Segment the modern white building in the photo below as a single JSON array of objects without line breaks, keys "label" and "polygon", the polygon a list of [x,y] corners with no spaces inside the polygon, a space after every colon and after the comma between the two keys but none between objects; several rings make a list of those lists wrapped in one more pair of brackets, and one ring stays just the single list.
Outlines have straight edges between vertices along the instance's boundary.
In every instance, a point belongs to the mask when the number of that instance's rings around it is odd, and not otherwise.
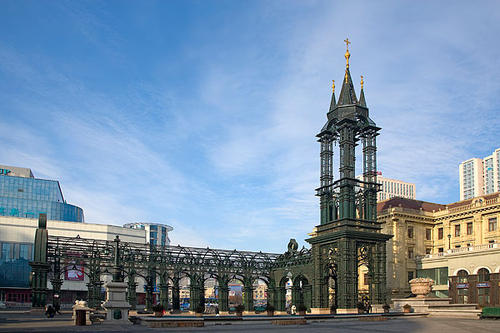
[{"label": "modern white building", "polygon": [[[0,216],[0,301],[6,302],[10,306],[21,306],[31,303],[31,289],[29,285],[29,278],[30,270],[29,261],[33,260],[33,246],[35,234],[38,224],[38,219],[32,218],[5,216]],[[125,242],[146,244],[146,231],[141,229],[132,229],[114,225],[96,224],[91,223],[48,220],[47,225],[48,234],[52,236],[71,237],[113,241],[117,235]],[[73,303],[75,298],[84,297],[87,290],[88,277],[78,270],[68,269],[64,275],[62,287],[63,294],[61,299],[63,303]],[[144,287],[145,281],[138,279],[137,293],[144,293]],[[111,275],[102,275],[101,279],[105,282],[111,279]],[[49,289],[52,287],[49,280]]]},{"label": "modern white building", "polygon": [[[377,183],[381,184],[381,190],[377,194],[377,200],[378,202],[396,197],[401,197],[411,199],[416,199],[416,191],[415,184],[394,179],[388,178],[382,176],[382,172],[379,171],[377,174]],[[361,175],[356,178],[363,181],[363,176]]]},{"label": "modern white building", "polygon": [[500,147],[491,154],[483,159],[477,158],[472,158],[460,163],[459,168],[460,194],[460,200],[465,200],[484,195],[494,193],[500,191]]},{"label": "modern white building", "polygon": [[127,228],[145,230],[146,234],[146,242],[152,245],[157,245],[166,246],[170,245],[170,240],[168,236],[168,232],[172,231],[174,228],[168,225],[159,223],[139,222],[135,222],[133,223],[127,223],[122,227]]}]

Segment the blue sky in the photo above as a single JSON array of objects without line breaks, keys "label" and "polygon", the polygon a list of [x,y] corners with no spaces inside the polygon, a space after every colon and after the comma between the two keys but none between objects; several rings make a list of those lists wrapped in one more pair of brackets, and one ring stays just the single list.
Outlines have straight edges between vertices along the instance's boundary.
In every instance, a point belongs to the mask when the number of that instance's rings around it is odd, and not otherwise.
[{"label": "blue sky", "polygon": [[325,122],[331,94],[331,79],[341,82],[345,66],[343,39],[351,39],[351,74],[357,83],[364,74],[366,98],[372,117],[382,129],[378,142],[378,165],[384,176],[415,182],[418,199],[441,203],[458,201],[458,163],[471,157],[484,157],[500,146],[500,116],[500,4],[496,1],[285,1],[0,1],[0,164],[30,167],[37,177],[60,180],[66,200],[85,209],[86,222],[120,224],[135,221],[163,222],[173,226],[172,243],[179,244],[283,252],[290,237],[302,243],[318,221],[319,210],[314,191],[319,182],[319,146],[314,137]]}]

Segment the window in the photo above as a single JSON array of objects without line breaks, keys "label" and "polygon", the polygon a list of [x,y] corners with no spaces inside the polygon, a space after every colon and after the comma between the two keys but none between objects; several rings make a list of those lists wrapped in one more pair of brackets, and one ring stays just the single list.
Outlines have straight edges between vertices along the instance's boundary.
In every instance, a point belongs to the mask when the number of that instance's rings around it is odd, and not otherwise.
[{"label": "window", "polygon": [[473,233],[473,224],[472,222],[468,222],[467,225],[467,235],[472,235]]},{"label": "window", "polygon": [[468,287],[467,282],[468,284],[468,275],[467,271],[463,270],[460,270],[457,274],[458,279],[457,280],[458,283],[457,288],[457,303],[462,304],[467,304],[468,302],[468,293],[469,295]]},{"label": "window", "polygon": [[413,248],[408,248],[408,257],[409,259],[413,259],[414,255],[414,251]]},{"label": "window", "polygon": [[490,279],[490,274],[487,268],[481,268],[478,272],[478,281],[481,282],[488,282]]},{"label": "window", "polygon": [[443,239],[443,228],[438,228],[438,238],[439,240]]},{"label": "window", "polygon": [[459,237],[460,235],[460,224],[456,224],[458,225],[455,225],[455,237]]},{"label": "window", "polygon": [[25,244],[21,244],[19,250],[20,248],[19,253],[20,251],[19,257],[23,259],[29,260],[31,259],[30,246],[30,245]]},{"label": "window", "polygon": [[497,218],[490,218],[488,221],[488,230],[489,232],[496,231],[497,227]]},{"label": "window", "polygon": [[444,252],[444,248],[440,247],[442,248],[438,248],[438,253],[443,253]]},{"label": "window", "polygon": [[426,254],[431,254],[431,248],[426,248]]},{"label": "window", "polygon": [[11,258],[12,260],[11,253],[11,244],[9,243],[3,243],[2,246],[2,250],[1,257],[2,261],[10,261]]},{"label": "window", "polygon": [[426,230],[426,240],[431,240],[432,236],[432,229],[428,228]]},{"label": "window", "polygon": [[490,302],[489,292],[490,288],[488,287],[484,287],[482,288],[478,288],[478,303],[480,306],[484,306],[489,304]]},{"label": "window", "polygon": [[479,305],[483,306],[489,304],[490,302],[489,289],[490,291],[489,285],[488,283],[490,279],[490,275],[489,271],[485,268],[483,268],[478,271],[478,301]]},{"label": "window", "polygon": [[408,271],[408,281],[412,280],[414,277],[414,272],[412,271]]},{"label": "window", "polygon": [[414,230],[412,226],[409,226],[407,230],[408,232],[408,238],[412,239],[413,238]]},{"label": "window", "polygon": [[458,283],[467,283],[468,281],[468,275],[467,271],[464,270],[460,270],[457,274],[458,278]]}]

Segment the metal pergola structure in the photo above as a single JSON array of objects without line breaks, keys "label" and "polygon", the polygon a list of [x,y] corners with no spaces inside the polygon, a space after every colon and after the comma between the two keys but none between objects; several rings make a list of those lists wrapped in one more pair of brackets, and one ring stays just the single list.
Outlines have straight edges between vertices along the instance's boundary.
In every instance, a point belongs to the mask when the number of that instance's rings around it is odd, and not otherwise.
[{"label": "metal pergola structure", "polygon": [[[46,302],[48,292],[47,277],[51,282],[53,295],[60,295],[64,272],[79,269],[88,277],[88,294],[87,299],[90,307],[100,307],[101,301],[102,275],[113,275],[113,281],[125,281],[128,285],[128,300],[133,309],[137,304],[137,278],[141,278],[145,281],[146,297],[146,308],[151,309],[153,302],[153,288],[158,285],[160,302],[166,309],[169,303],[169,289],[171,290],[173,310],[180,310],[180,280],[187,277],[190,282],[190,306],[193,311],[198,307],[204,305],[204,286],[207,279],[212,278],[217,281],[219,307],[220,311],[228,311],[229,282],[235,279],[242,282],[244,293],[243,305],[247,311],[253,311],[253,284],[258,278],[269,285],[271,281],[271,273],[280,254],[257,252],[179,246],[159,246],[121,241],[118,236],[112,241],[88,239],[78,237],[57,237],[48,235],[41,217],[37,233],[46,233],[46,237],[35,237],[35,251],[42,251],[46,253],[35,258],[45,258],[45,260],[31,262],[33,273],[32,285],[34,298],[33,305],[40,306]],[[55,297],[54,302],[60,301]]]}]

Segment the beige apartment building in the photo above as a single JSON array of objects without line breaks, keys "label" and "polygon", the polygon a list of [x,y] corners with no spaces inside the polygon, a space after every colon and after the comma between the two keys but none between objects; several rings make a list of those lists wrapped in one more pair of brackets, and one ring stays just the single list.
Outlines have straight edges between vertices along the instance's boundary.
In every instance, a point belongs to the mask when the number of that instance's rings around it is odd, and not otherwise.
[{"label": "beige apartment building", "polygon": [[[380,190],[377,194],[377,200],[378,202],[396,197],[401,197],[411,199],[416,199],[416,188],[414,183],[405,182],[403,181],[385,177],[383,177],[381,172],[377,172],[377,182],[381,185]],[[359,180],[363,180],[363,176],[362,175],[355,177]]]},{"label": "beige apartment building", "polygon": [[490,155],[482,159],[480,158],[472,158],[460,163],[459,168],[460,196],[460,200],[465,200],[480,196],[494,193],[500,191],[500,148],[498,148]]},{"label": "beige apartment building", "polygon": [[[388,242],[387,265],[388,287],[394,297],[403,297],[410,294],[408,281],[415,277],[432,277],[435,281],[434,293],[439,297],[450,296],[458,302],[458,291],[457,286],[471,286],[468,290],[467,299],[469,303],[478,302],[478,296],[488,290],[489,300],[486,304],[500,304],[498,293],[499,284],[494,282],[500,274],[500,231],[498,223],[500,216],[500,192],[446,205],[402,198],[395,198],[378,203],[378,220],[383,222],[383,232],[394,235]],[[459,280],[464,282],[465,277],[458,278],[459,272],[467,274],[467,278],[475,283],[473,287],[469,284],[458,283]],[[487,277],[488,281],[479,281]]]}]

